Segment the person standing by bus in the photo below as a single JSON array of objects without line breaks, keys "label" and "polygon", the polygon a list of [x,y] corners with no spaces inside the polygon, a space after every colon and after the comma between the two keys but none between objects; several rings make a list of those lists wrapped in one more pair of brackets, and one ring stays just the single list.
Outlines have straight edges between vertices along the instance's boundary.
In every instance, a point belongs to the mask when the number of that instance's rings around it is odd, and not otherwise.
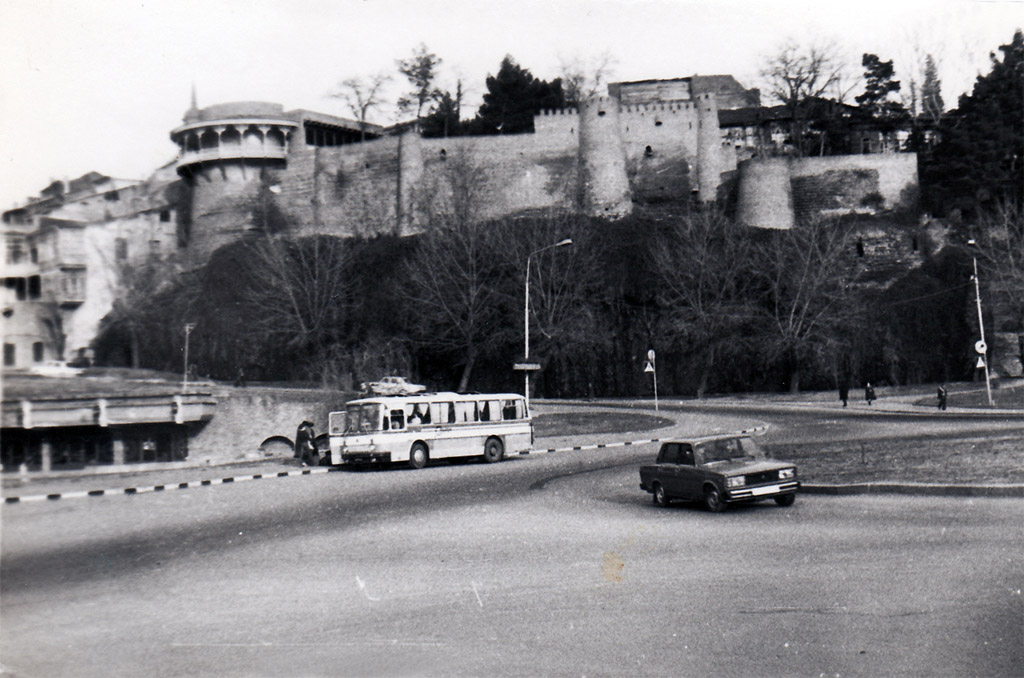
[{"label": "person standing by bus", "polygon": [[865,398],[869,407],[872,403],[872,401],[876,399],[875,391],[871,383],[867,382],[865,389]]},{"label": "person standing by bus", "polygon": [[315,442],[315,435],[312,423],[305,419],[297,429],[295,439],[295,448],[294,457],[301,460],[303,464],[310,465],[317,465],[319,461],[319,456],[316,449]]}]

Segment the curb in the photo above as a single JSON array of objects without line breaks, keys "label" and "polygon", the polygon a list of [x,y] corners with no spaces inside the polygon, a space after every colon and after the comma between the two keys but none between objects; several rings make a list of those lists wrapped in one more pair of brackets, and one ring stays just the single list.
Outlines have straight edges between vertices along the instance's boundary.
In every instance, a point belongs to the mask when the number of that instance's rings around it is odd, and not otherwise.
[{"label": "curb", "polygon": [[876,482],[876,483],[828,484],[815,484],[801,483],[800,493],[838,496],[843,495],[891,494],[914,496],[967,496],[1024,498],[1024,484],[1002,485],[974,485]]},{"label": "curb", "polygon": [[121,495],[131,495],[160,492],[170,490],[181,490],[198,487],[230,484],[252,480],[268,479],[319,474],[341,471],[340,467],[330,467],[328,468],[310,468],[294,471],[285,471],[269,474],[255,474],[244,476],[231,476],[220,478],[177,483],[145,486],[129,487],[118,489],[105,489],[33,495],[5,497],[3,503],[8,504],[25,503],[41,501],[52,501],[73,498],[110,496]]}]

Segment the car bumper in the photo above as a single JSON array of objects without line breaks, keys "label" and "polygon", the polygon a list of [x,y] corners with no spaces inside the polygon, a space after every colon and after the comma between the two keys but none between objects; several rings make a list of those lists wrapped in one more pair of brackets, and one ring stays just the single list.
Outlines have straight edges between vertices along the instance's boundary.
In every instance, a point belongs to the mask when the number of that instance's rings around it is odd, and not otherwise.
[{"label": "car bumper", "polygon": [[744,487],[728,490],[726,494],[726,501],[732,502],[775,497],[796,492],[800,486],[799,481],[791,480],[775,483],[750,487]]},{"label": "car bumper", "polygon": [[365,463],[391,463],[391,452],[384,452],[366,451],[364,452],[342,452],[341,457],[342,463],[360,464]]}]

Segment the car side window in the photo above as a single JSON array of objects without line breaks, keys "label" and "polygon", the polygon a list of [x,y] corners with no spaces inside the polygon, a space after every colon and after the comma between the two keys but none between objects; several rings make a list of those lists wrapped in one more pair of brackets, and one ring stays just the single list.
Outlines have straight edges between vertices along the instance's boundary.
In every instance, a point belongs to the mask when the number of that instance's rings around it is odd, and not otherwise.
[{"label": "car side window", "polygon": [[667,443],[663,449],[661,457],[661,463],[668,464],[680,464],[680,446],[676,443]]}]

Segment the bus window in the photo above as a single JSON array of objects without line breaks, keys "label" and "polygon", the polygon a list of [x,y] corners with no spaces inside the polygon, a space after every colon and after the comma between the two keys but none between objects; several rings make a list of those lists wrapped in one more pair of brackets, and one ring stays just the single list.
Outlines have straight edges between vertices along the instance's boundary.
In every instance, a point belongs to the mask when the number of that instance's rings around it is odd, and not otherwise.
[{"label": "bus window", "polygon": [[477,411],[478,415],[478,420],[482,422],[486,422],[490,420],[488,415],[487,402],[475,402],[474,405]]},{"label": "bus window", "polygon": [[447,403],[443,403],[443,408],[447,410],[447,423],[456,423],[456,417],[455,404],[450,402]]},{"label": "bus window", "polygon": [[390,426],[391,430],[401,430],[405,428],[405,413],[403,409],[395,409],[390,411]]},{"label": "bus window", "polygon": [[512,400],[505,400],[502,404],[502,418],[505,420],[512,420],[522,418],[516,414],[516,401]]},{"label": "bus window", "polygon": [[346,430],[353,433],[364,432],[377,431],[381,430],[381,422],[383,411],[383,407],[379,404],[350,405],[346,410]]},{"label": "bus window", "polygon": [[456,423],[464,423],[476,421],[476,406],[474,402],[469,402],[462,401],[455,403]]},{"label": "bus window", "polygon": [[430,423],[430,415],[429,408],[418,404],[414,408],[413,412],[409,418],[409,424],[416,425]]},{"label": "bus window", "polygon": [[488,420],[496,422],[501,420],[501,416],[500,401],[494,400],[486,402],[488,413]]}]

